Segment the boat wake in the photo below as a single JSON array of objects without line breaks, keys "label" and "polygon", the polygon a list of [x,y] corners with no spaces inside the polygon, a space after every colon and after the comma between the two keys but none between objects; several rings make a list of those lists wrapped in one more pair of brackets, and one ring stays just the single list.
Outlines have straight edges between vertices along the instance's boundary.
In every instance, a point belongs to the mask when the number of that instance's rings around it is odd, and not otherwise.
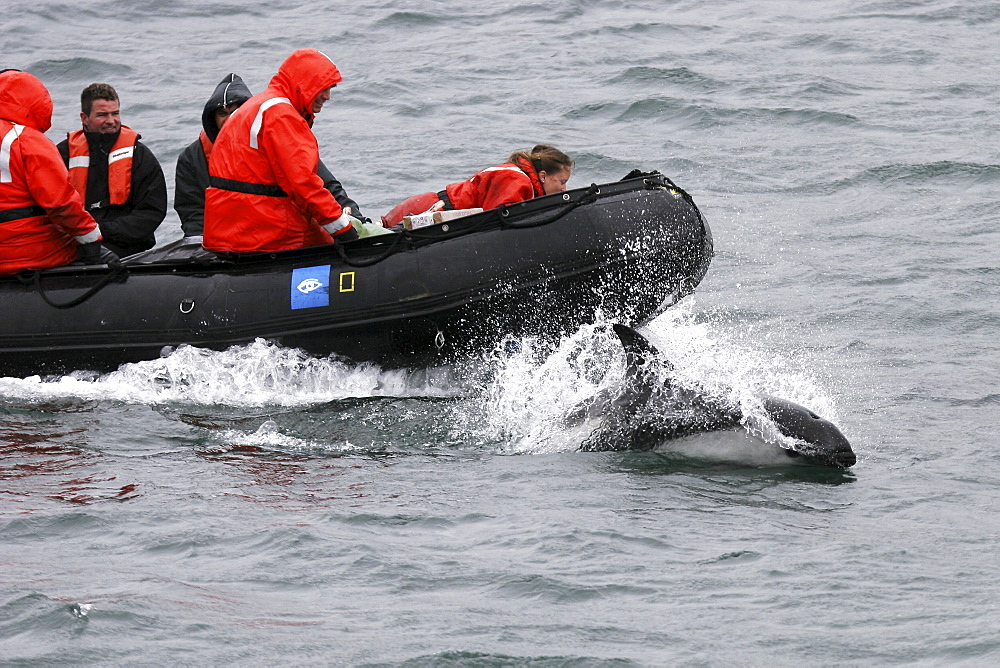
[{"label": "boat wake", "polygon": [[[64,376],[0,378],[0,407],[47,411],[92,410],[98,405],[151,406],[161,415],[198,429],[203,444],[212,449],[248,448],[294,452],[346,454],[354,453],[475,451],[502,454],[544,454],[578,451],[595,429],[594,420],[567,421],[574,409],[622,382],[626,357],[609,321],[598,320],[563,338],[555,348],[530,337],[506,340],[493,351],[462,365],[413,370],[387,370],[372,364],[357,364],[335,357],[319,358],[261,340],[221,352],[182,346],[155,360],[126,364],[110,373],[75,372]],[[797,401],[834,420],[836,408],[815,379],[792,367],[794,362],[750,347],[701,319],[690,296],[652,322],[644,331],[670,356],[676,381],[725,398],[745,413],[744,431],[691,436],[673,441],[662,450],[682,456],[760,465],[780,461],[780,448],[795,449],[797,443],[777,431],[760,404],[759,395],[764,392]]]},{"label": "boat wake", "polygon": [[123,365],[113,372],[102,374],[80,371],[61,376],[30,376],[26,378],[0,378],[0,396],[25,400],[45,400],[62,397],[151,405],[175,404],[241,407],[301,407],[356,397],[453,396],[457,391],[447,369],[385,370],[373,364],[357,364],[334,357],[314,358],[300,350],[287,348],[259,339],[252,343],[220,352],[183,345],[159,359]]}]

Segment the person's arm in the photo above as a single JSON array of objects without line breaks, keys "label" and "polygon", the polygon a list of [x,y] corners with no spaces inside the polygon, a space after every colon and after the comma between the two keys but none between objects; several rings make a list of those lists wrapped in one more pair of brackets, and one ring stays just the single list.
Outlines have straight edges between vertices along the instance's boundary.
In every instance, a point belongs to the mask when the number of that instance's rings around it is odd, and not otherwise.
[{"label": "person's arm", "polygon": [[204,222],[205,191],[209,183],[208,165],[200,140],[196,141],[184,150],[178,158],[175,174],[174,208],[180,219],[184,236],[199,236],[203,234]]},{"label": "person's arm", "polygon": [[266,153],[278,184],[307,219],[314,220],[332,236],[356,234],[350,220],[332,194],[323,187],[323,181],[317,174],[315,168],[319,161],[318,147],[315,138],[306,122],[289,105],[278,104],[266,111],[265,124],[266,130],[258,136],[259,145]]},{"label": "person's arm", "polygon": [[364,219],[359,206],[356,201],[349,197],[340,181],[336,178],[320,159],[317,166],[317,173],[323,181],[324,187],[331,192],[343,209],[350,207],[350,215],[362,220]]},{"label": "person's arm", "polygon": [[107,217],[102,223],[104,232],[109,241],[120,240],[138,241],[149,238],[165,218],[167,209],[167,190],[164,176],[161,167],[153,154],[145,145],[137,143],[134,151],[131,193],[129,199],[132,204],[132,210],[122,215]]},{"label": "person's arm", "polygon": [[24,173],[30,175],[27,186],[32,199],[45,211],[49,220],[82,245],[101,241],[101,232],[95,220],[85,209],[81,196],[69,183],[68,171],[58,151],[52,142],[39,133],[24,133],[18,141],[24,143],[21,153],[24,164]]}]

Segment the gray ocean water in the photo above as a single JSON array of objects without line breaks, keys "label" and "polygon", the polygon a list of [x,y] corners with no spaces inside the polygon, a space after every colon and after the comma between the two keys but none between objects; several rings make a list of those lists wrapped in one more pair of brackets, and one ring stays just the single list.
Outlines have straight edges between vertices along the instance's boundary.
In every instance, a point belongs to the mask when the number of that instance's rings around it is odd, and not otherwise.
[{"label": "gray ocean water", "polygon": [[[536,142],[550,142],[577,158],[571,188],[618,179],[633,168],[661,170],[690,192],[712,225],[718,255],[698,291],[642,329],[685,372],[702,381],[785,396],[835,421],[855,446],[860,460],[851,471],[754,465],[705,441],[703,456],[576,452],[581,437],[560,425],[559,412],[592,390],[578,363],[613,365],[616,352],[606,325],[570,333],[555,354],[535,355],[529,339],[518,353],[462,368],[395,371],[310,358],[263,342],[218,354],[190,350],[100,376],[0,378],[0,665],[899,665],[995,665],[1000,662],[1000,456],[997,446],[1000,303],[1000,3],[975,0],[685,1],[644,0],[264,2],[120,0],[94,4],[3,0],[0,66],[30,70],[46,83],[56,103],[52,140],[78,127],[78,92],[94,80],[111,82],[122,96],[123,118],[158,155],[172,188],[175,158],[198,135],[201,108],[218,81],[232,70],[258,92],[292,49],[318,47],[337,63],[345,78],[314,125],[324,160],[371,217],[410,194],[441,188]],[[181,237],[172,210],[157,237],[161,244]]]}]

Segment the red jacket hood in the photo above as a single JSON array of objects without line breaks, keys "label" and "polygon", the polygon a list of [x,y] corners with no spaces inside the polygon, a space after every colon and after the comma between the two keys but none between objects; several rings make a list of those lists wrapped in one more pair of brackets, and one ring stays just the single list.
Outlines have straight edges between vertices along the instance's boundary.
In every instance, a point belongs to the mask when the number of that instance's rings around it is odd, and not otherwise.
[{"label": "red jacket hood", "polygon": [[0,118],[29,127],[44,133],[51,127],[53,105],[48,91],[38,78],[28,73],[14,70],[0,72]]},{"label": "red jacket hood", "polygon": [[517,157],[514,164],[529,177],[536,197],[542,197],[545,193],[537,172],[530,160],[521,157]]},{"label": "red jacket hood", "polygon": [[315,49],[300,49],[293,52],[282,64],[277,73],[270,81],[269,88],[276,90],[289,99],[295,109],[310,123],[313,119],[312,102],[320,92],[342,81],[342,77],[336,65],[323,53]]}]

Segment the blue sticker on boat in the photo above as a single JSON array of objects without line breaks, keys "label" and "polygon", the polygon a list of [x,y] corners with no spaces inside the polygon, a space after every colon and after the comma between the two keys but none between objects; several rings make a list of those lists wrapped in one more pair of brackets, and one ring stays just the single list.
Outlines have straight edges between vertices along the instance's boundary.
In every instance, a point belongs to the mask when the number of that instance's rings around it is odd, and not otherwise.
[{"label": "blue sticker on boat", "polygon": [[330,300],[329,290],[330,276],[330,265],[308,267],[293,269],[291,283],[291,309],[297,309],[329,306]]}]

